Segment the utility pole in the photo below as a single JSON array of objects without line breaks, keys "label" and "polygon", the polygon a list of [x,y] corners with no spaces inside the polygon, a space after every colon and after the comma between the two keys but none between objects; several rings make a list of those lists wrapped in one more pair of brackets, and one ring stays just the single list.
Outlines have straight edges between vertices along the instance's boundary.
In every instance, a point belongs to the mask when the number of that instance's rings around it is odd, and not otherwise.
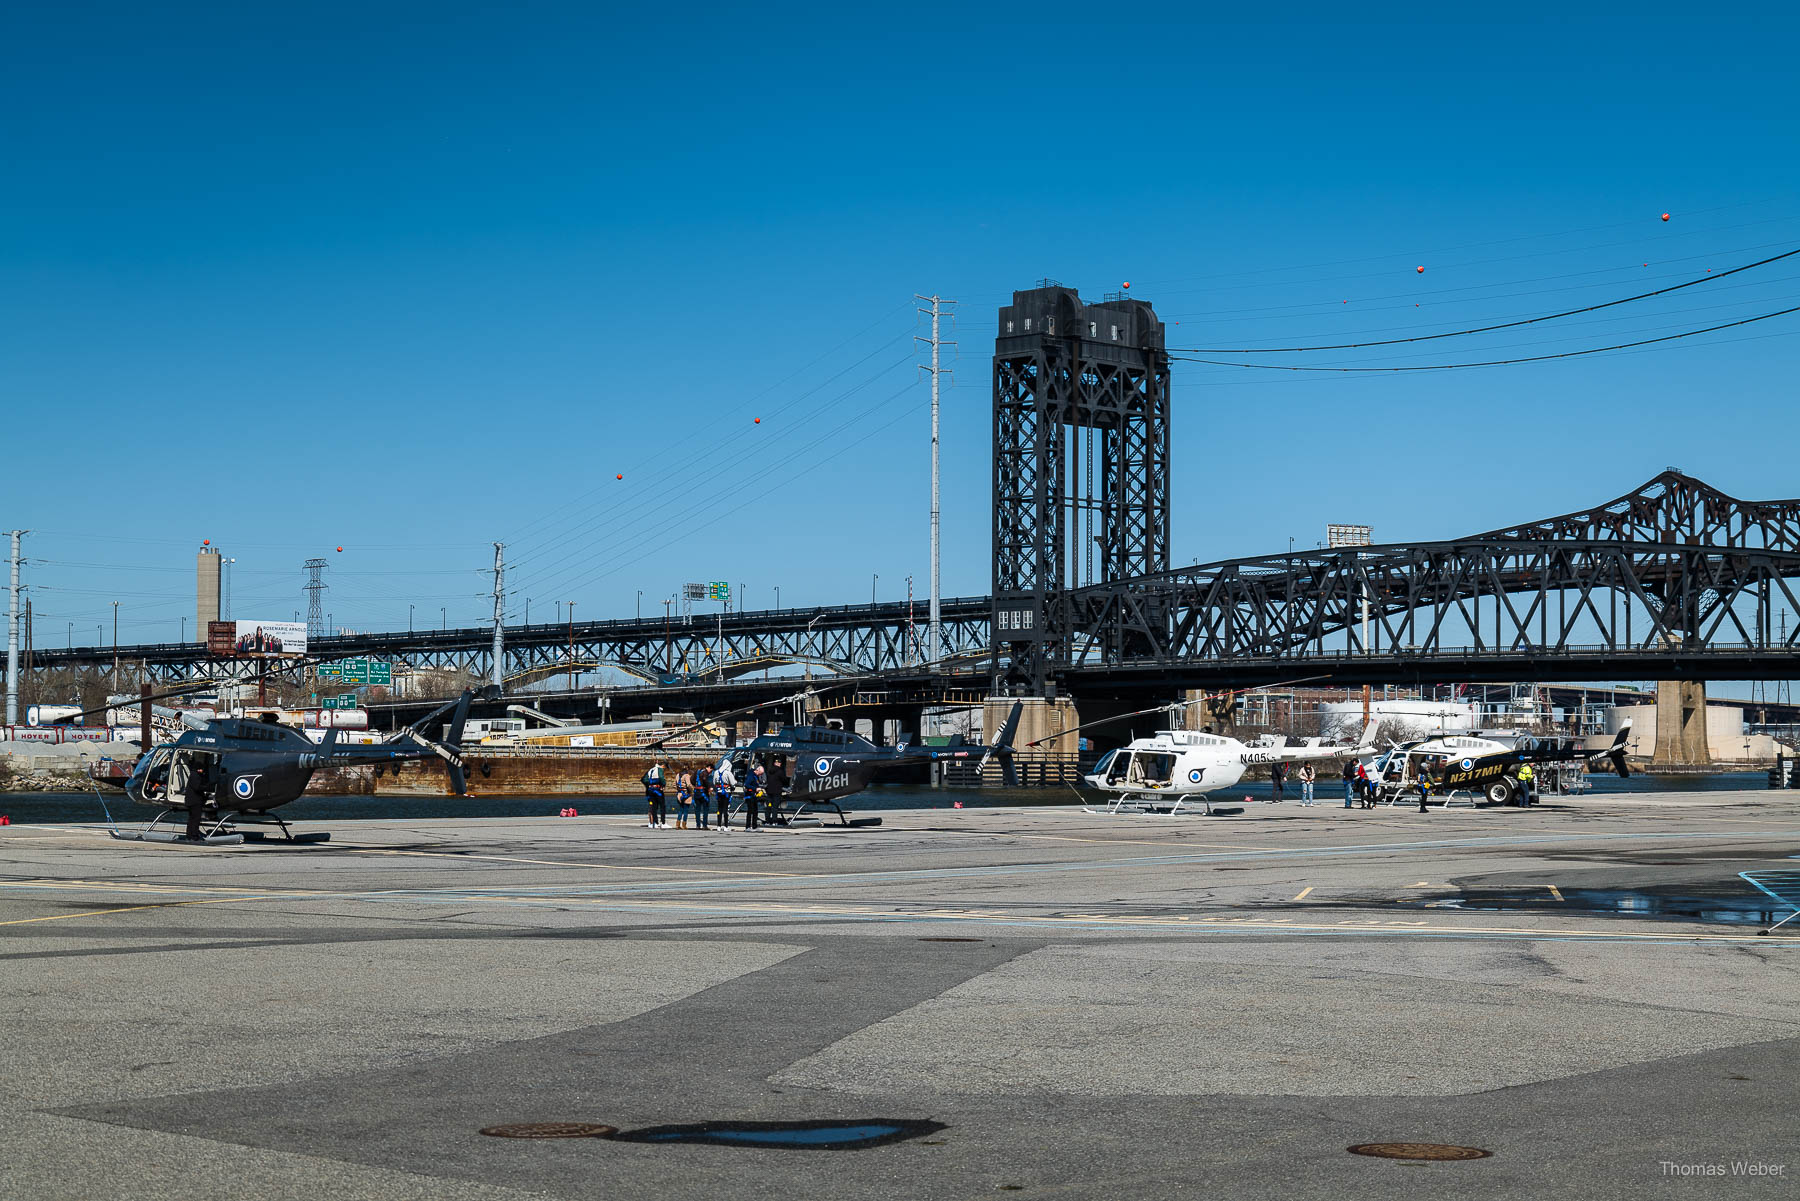
[{"label": "utility pole", "polygon": [[[28,678],[34,668],[34,638],[35,622],[33,614],[33,602],[27,595],[24,608],[23,649],[23,670]],[[36,689],[26,695],[21,682],[20,693],[26,696],[27,702],[37,700]]]},{"label": "utility pole", "polygon": [[931,378],[931,485],[930,508],[930,585],[928,643],[928,661],[934,665],[941,660],[940,515],[939,445],[940,377],[945,371],[940,365],[940,347],[957,344],[940,339],[940,320],[946,305],[953,306],[956,302],[943,300],[935,295],[928,297],[915,294],[915,300],[929,300],[932,308],[917,310],[931,315],[931,335],[929,339],[915,337],[915,341],[928,341],[931,347],[931,365],[920,368],[929,371]]},{"label": "utility pole", "polygon": [[569,642],[569,686],[572,693],[575,689],[575,646],[573,624],[573,611],[576,603],[572,600],[568,602]]},{"label": "utility pole", "polygon": [[10,540],[10,570],[5,714],[7,725],[17,725],[19,693],[19,616],[21,556],[21,540],[26,530],[15,530],[7,533]]},{"label": "utility pole", "polygon": [[504,543],[495,542],[494,575],[494,602],[491,682],[497,687],[503,687],[503,607],[504,591],[503,587],[504,567],[503,555]]},{"label": "utility pole", "polygon": [[118,621],[118,612],[120,601],[111,602],[113,610],[113,631],[112,640],[114,652],[113,677],[113,686],[115,693],[119,686]]}]

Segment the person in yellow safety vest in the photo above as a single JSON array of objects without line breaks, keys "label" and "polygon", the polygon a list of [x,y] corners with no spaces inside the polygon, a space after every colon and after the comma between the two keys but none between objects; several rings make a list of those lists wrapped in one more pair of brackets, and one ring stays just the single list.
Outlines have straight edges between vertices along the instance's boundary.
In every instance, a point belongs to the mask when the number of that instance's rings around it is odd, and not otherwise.
[{"label": "person in yellow safety vest", "polygon": [[1527,807],[1531,802],[1531,792],[1534,773],[1529,763],[1521,764],[1518,774],[1518,779],[1520,786],[1520,793],[1517,804],[1521,807]]}]

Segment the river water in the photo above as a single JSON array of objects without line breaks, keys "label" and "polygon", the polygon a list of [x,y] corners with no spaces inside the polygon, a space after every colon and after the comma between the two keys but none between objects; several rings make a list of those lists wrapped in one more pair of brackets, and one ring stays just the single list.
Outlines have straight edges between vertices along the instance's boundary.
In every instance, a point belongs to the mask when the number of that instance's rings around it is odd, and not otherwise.
[{"label": "river water", "polygon": [[[286,820],[301,823],[337,823],[362,819],[408,820],[555,816],[571,805],[581,814],[635,814],[644,811],[638,798],[615,796],[586,798],[309,797],[282,807],[278,812]],[[908,809],[1075,805],[1083,802],[1073,789],[936,789],[920,786],[875,786],[843,802],[846,809],[863,812]],[[1590,776],[1590,795],[1766,789],[1766,772],[1686,776],[1636,776],[1622,780],[1609,775]],[[102,800],[93,793],[0,793],[0,813],[15,823],[103,822]],[[154,811],[127,801],[119,791],[101,790],[116,821],[141,823]],[[1216,800],[1247,798],[1255,802],[1271,799],[1271,785],[1265,781],[1246,782],[1210,795]],[[1341,783],[1332,779],[1316,786],[1320,801],[1341,796]],[[1285,791],[1289,800],[1299,797],[1298,784],[1290,783]]]}]

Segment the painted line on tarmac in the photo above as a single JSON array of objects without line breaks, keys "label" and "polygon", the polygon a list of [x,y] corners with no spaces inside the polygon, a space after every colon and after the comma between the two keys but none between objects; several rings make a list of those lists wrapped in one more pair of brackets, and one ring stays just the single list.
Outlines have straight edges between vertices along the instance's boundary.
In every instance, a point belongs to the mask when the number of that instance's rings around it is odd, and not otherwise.
[{"label": "painted line on tarmac", "polygon": [[79,918],[109,917],[117,914],[152,910],[253,901],[293,899],[287,896],[235,896],[231,897],[202,900],[170,901],[102,910],[95,910],[0,921],[0,926],[10,926]]},{"label": "painted line on tarmac", "polygon": [[[1572,842],[1623,841],[1713,840],[1757,835],[1762,831],[1689,832],[1514,837],[1504,836],[1363,844],[1295,851],[1252,849],[1214,854],[1139,856],[1110,859],[828,873],[799,873],[635,865],[599,864],[453,853],[372,849],[351,850],[358,854],[522,863],[573,868],[677,874],[691,878],[640,884],[595,885],[587,895],[612,895],[641,892],[768,888],[781,885],[955,880],[1263,860],[1282,855],[1304,858],[1380,855],[1402,851],[1473,848],[1498,848]],[[350,897],[371,895],[376,892],[411,896],[416,890],[402,888],[385,890],[328,890],[315,893],[293,892],[293,897]],[[527,895],[526,890],[502,887],[493,890],[461,889],[470,896]]]},{"label": "painted line on tarmac", "polygon": [[[1289,919],[1091,914],[1032,916],[992,910],[929,909],[910,912],[818,904],[696,904],[681,902],[586,900],[587,905],[606,912],[754,918],[805,916],[878,923],[944,922],[954,924],[996,924],[1033,929],[1135,930],[1278,933],[1311,935],[1382,934],[1434,937],[1500,938],[1556,941],[1745,944],[1800,950],[1800,940],[1768,940],[1759,935],[1612,931],[1549,927],[1434,926],[1427,921],[1353,918],[1331,923],[1304,923]],[[544,905],[548,899],[497,899],[510,904]],[[438,899],[445,903],[466,903],[472,898],[447,896]],[[582,898],[564,898],[562,903],[580,903]]]},{"label": "painted line on tarmac", "polygon": [[1752,944],[1769,948],[1800,949],[1800,940],[1764,940],[1761,935],[1613,931],[1550,927],[1445,926],[1414,919],[1348,918],[1329,923],[1301,922],[1292,918],[1167,916],[1094,913],[1038,916],[996,910],[938,908],[909,911],[821,903],[633,901],[569,895],[557,896],[494,895],[470,890],[391,890],[374,892],[277,893],[162,902],[95,911],[0,921],[0,927],[182,907],[275,901],[358,900],[374,903],[461,904],[483,903],[527,907],[583,905],[604,912],[746,918],[817,917],[878,924],[911,923],[994,924],[1025,929],[1245,932],[1305,935],[1383,934],[1446,938],[1681,944]]},{"label": "painted line on tarmac", "polygon": [[367,848],[340,848],[349,854],[415,857],[446,858],[461,861],[473,860],[567,867],[580,869],[697,874],[770,878],[807,878],[805,874],[725,869],[694,868],[559,861],[509,856]]},{"label": "painted line on tarmac", "polygon": [[1308,886],[1293,898],[1293,901],[1299,901],[1304,899],[1315,890],[1313,886]]},{"label": "painted line on tarmac", "polygon": [[234,896],[256,896],[287,895],[301,898],[318,894],[318,890],[293,889],[245,888],[221,886],[158,884],[129,881],[98,881],[79,878],[57,879],[41,878],[32,880],[0,881],[0,888],[22,891],[85,891],[124,892],[133,894],[182,895],[199,894],[204,895],[227,894]]},{"label": "painted line on tarmac", "polygon": [[1545,885],[1557,902],[1563,902],[1565,898],[1556,885],[1552,884]]}]

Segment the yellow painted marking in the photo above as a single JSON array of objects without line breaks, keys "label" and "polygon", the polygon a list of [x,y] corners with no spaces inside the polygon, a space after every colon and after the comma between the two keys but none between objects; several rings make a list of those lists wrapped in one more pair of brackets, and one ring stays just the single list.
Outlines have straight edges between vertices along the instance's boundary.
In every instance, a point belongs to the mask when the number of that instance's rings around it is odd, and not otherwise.
[{"label": "yellow painted marking", "polygon": [[[458,860],[474,860],[554,866],[583,869],[694,874],[793,879],[820,878],[823,874],[786,873],[780,872],[635,865],[600,864],[548,860],[496,855],[475,855],[450,852],[431,852],[360,848],[343,848],[351,854],[446,858]],[[828,873],[835,876],[843,873]]]},{"label": "yellow painted marking", "polygon": [[1408,886],[1412,888],[1418,888],[1429,887],[1432,885],[1427,881],[1420,881]]},{"label": "yellow painted marking", "polygon": [[1293,898],[1294,902],[1302,900],[1315,890],[1312,886],[1308,886]]},{"label": "yellow painted marking", "polygon": [[[1297,852],[1306,848],[1284,847],[1265,847],[1246,843],[1220,844],[1185,841],[1097,838],[1043,834],[1022,833],[1009,836],[1024,839],[1050,840],[1105,845],[1135,845],[1169,847],[1188,849],[1196,848],[1234,850],[1284,852]],[[988,833],[973,831],[969,833]]]},{"label": "yellow painted marking", "polygon": [[1559,902],[1565,901],[1563,895],[1553,883],[1546,886],[1555,899]]},{"label": "yellow painted marking", "polygon": [[0,926],[6,926],[85,917],[103,917],[121,913],[154,909],[229,903],[241,901],[287,899],[291,898],[268,896],[241,896],[207,900],[162,902],[151,904],[124,907],[101,911],[89,911],[0,921]]}]

